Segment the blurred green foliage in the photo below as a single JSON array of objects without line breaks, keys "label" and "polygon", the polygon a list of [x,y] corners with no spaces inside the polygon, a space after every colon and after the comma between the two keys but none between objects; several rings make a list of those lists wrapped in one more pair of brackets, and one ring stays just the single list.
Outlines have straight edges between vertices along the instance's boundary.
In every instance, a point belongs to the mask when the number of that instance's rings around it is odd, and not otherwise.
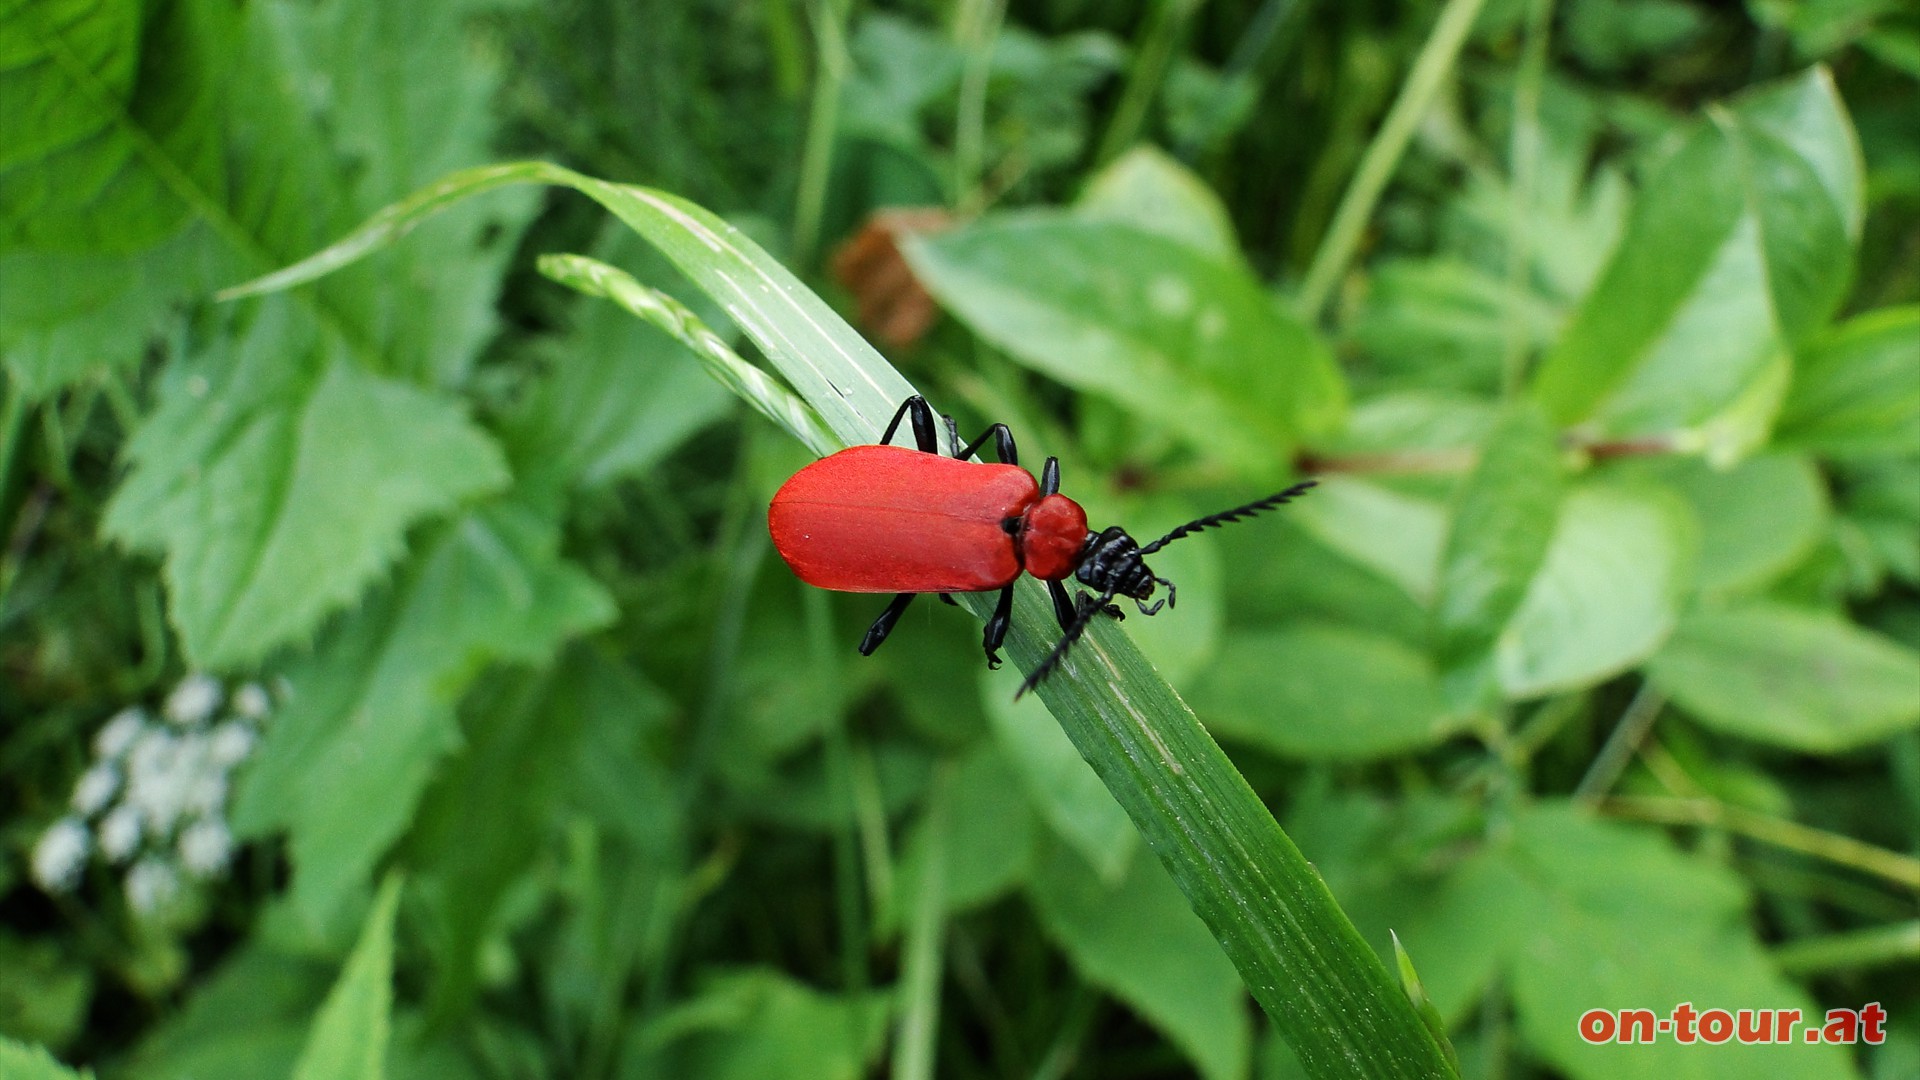
[{"label": "blurred green foliage", "polygon": [[[1296,290],[1443,5],[1250,0],[811,2],[0,0],[0,985],[0,1077],[70,1075],[39,1050],[124,1077],[1040,1077],[1301,1075],[1123,809],[1049,716],[980,666],[975,624],[923,603],[871,661],[850,650],[874,604],[805,589],[772,559],[761,518],[771,492],[808,454],[709,380],[678,337],[540,277],[534,255],[582,250],[676,299],[750,357],[739,318],[587,199],[510,187],[463,202],[360,263],[296,290],[221,304],[211,294],[304,257],[450,170],[524,156],[670,191],[723,214],[847,312],[877,286],[832,278],[828,254],[880,207],[944,206],[950,227],[903,234],[889,268],[947,314],[892,358],[967,430],[1007,421],[1031,458],[1055,453],[1092,517],[1149,534],[1308,470],[1326,482],[1288,510],[1166,551],[1180,609],[1126,628],[1197,709],[1384,957],[1395,931],[1468,1076],[1913,1076],[1920,1053],[1920,175],[1920,19],[1894,0],[1485,0],[1321,315]],[[1884,1048],[1588,1047],[1574,1025],[1588,1007],[1667,1009],[1886,1007]],[[206,671],[273,704],[214,798],[234,844],[207,870],[153,811],[154,755],[199,747],[183,678]],[[108,718],[130,707],[160,713],[131,749],[107,746]],[[115,856],[109,807],[130,808],[143,855]]]}]

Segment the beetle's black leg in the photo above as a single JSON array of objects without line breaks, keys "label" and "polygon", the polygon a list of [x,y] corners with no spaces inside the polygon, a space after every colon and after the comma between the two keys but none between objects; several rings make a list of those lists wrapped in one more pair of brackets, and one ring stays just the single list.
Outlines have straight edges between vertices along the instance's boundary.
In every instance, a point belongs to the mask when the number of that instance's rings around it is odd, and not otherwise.
[{"label": "beetle's black leg", "polygon": [[946,593],[938,593],[937,595],[941,602],[949,606],[959,606],[950,594]]},{"label": "beetle's black leg", "polygon": [[1004,424],[996,423],[974,441],[955,453],[955,457],[965,459],[973,455],[990,437],[994,439],[997,454],[1001,462],[1010,465],[1018,465],[1017,450],[1011,431]]},{"label": "beetle's black leg", "polygon": [[1043,497],[1058,494],[1060,483],[1060,474],[1058,458],[1050,456],[1046,460],[1043,467],[1040,483],[1040,493]]},{"label": "beetle's black leg", "polygon": [[871,655],[886,639],[899,619],[902,613],[917,594],[911,593],[899,593],[868,629],[859,647],[859,652],[863,655]]},{"label": "beetle's black leg", "polygon": [[1009,585],[1001,590],[995,610],[985,625],[983,641],[990,669],[996,669],[1002,662],[997,652],[1003,643],[1010,626],[1013,597],[1013,587]]},{"label": "beetle's black leg", "polygon": [[904,401],[887,426],[880,440],[881,445],[890,444],[902,418],[910,416],[917,448],[922,452],[938,454],[939,450],[933,413],[930,407],[923,397],[915,394]]},{"label": "beetle's black leg", "polygon": [[1071,627],[1075,617],[1074,604],[1064,584],[1059,581],[1047,581],[1047,585],[1057,619],[1063,630]]}]

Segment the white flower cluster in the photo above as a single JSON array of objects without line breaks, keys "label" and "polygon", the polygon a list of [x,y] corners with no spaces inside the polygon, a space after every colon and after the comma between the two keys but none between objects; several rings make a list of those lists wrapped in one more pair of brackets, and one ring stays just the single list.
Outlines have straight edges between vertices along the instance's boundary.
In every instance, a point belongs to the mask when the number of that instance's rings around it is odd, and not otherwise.
[{"label": "white flower cluster", "polygon": [[47,828],[32,853],[32,875],[45,891],[70,892],[93,854],[115,867],[126,866],[124,885],[130,907],[141,917],[158,913],[180,894],[185,878],[207,880],[224,872],[234,844],[224,816],[231,772],[253,752],[274,703],[271,695],[259,684],[245,683],[228,696],[220,681],[206,674],[189,675],[167,696],[158,719],[136,706],[117,713],[94,737],[95,762],[77,779],[70,802],[72,812]]}]

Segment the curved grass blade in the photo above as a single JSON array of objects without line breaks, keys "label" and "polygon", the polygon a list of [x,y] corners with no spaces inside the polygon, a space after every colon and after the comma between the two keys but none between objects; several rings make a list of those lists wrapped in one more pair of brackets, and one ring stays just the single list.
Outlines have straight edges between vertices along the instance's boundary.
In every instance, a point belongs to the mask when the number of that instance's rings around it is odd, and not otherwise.
[{"label": "curved grass blade", "polygon": [[[1431,1078],[1458,1074],[1397,981],[1348,920],[1318,875],[1188,708],[1111,620],[1099,619],[1038,694],[1130,816],[1313,1078]],[[311,279],[380,247],[462,194],[520,182],[550,182],[579,190],[605,205],[662,250],[688,278],[718,301],[840,442],[871,442],[912,387],[829,307],[755,244],[705,210],[659,191],[598,181],[552,165],[525,163],[461,172],[382,213],[344,240],[300,264],[231,291],[231,296],[282,288]],[[1029,578],[1016,592],[1017,617],[1006,648],[1023,670],[1031,672],[1052,647],[1053,609],[1044,589]],[[988,597],[971,595],[960,598],[978,618],[987,615]]]},{"label": "curved grass blade", "polygon": [[552,254],[540,256],[536,266],[544,276],[590,296],[610,299],[625,310],[669,334],[695,353],[715,379],[817,454],[825,456],[848,445],[825,426],[813,409],[745,360],[689,309],[665,294],[641,284],[626,272],[597,260],[574,254]]}]

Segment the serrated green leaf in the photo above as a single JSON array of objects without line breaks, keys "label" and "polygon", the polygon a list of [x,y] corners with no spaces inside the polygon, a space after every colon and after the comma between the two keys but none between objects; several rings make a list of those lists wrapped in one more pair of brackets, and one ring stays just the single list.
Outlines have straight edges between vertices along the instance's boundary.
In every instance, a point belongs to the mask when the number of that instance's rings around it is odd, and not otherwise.
[{"label": "serrated green leaf", "polygon": [[1034,703],[1012,701],[1013,679],[981,676],[983,702],[995,739],[1025,789],[1027,798],[1058,837],[1081,856],[1106,881],[1120,880],[1134,859],[1140,835],[1132,821],[1057,724],[1046,723],[1045,710]]},{"label": "serrated green leaf", "polygon": [[1537,373],[1536,395],[1559,424],[1580,424],[1610,438],[1690,432],[1717,458],[1733,460],[1763,441],[1785,386],[1789,352],[1830,314],[1844,293],[1859,199],[1854,132],[1824,70],[1819,69],[1719,110],[1647,181],[1613,260]]},{"label": "serrated green leaf", "polygon": [[1878,310],[1853,318],[1813,343],[1799,359],[1775,437],[1776,444],[1843,459],[1920,454],[1920,305]]},{"label": "serrated green leaf", "polygon": [[[1454,500],[1446,544],[1442,552],[1433,609],[1434,651],[1443,673],[1476,669],[1485,673],[1466,677],[1490,685],[1489,652],[1525,595],[1548,550],[1560,506],[1562,483],[1557,434],[1536,410],[1520,406],[1504,417],[1485,439],[1478,462]],[[1469,698],[1478,698],[1478,691],[1467,691]]]},{"label": "serrated green leaf", "polygon": [[1684,507],[1671,494],[1591,484],[1572,491],[1565,500],[1542,566],[1495,647],[1495,664],[1501,686],[1511,698],[1524,698],[1587,686],[1628,669],[1653,654],[1671,631],[1677,619],[1679,600],[1691,579],[1697,541]]},{"label": "serrated green leaf", "polygon": [[354,948],[314,1022],[305,1047],[293,1071],[293,1080],[383,1080],[392,1013],[394,925],[400,896],[401,878],[391,874],[380,888]]},{"label": "serrated green leaf", "polygon": [[260,343],[282,341],[280,323],[267,311],[222,370],[204,367],[174,382],[156,412],[138,429],[126,452],[134,467],[108,508],[104,531],[133,548],[165,555],[172,618],[196,667],[241,667],[308,635],[324,616],[350,603],[402,553],[404,530],[508,483],[499,449],[452,402],[368,373],[342,359],[297,361]]},{"label": "serrated green leaf", "polygon": [[1920,654],[1832,615],[1775,606],[1762,606],[1689,615],[1646,669],[1653,683],[1706,725],[1733,734],[1809,752],[1838,753],[1875,742],[1920,724]]},{"label": "serrated green leaf", "polygon": [[1345,388],[1326,348],[1305,325],[1279,309],[1249,273],[1165,237],[1124,225],[1037,212],[994,217],[941,235],[915,237],[903,248],[917,275],[932,294],[975,332],[1038,372],[1119,403],[1147,422],[1158,424],[1258,475],[1272,473],[1290,444],[1336,427],[1345,408]]},{"label": "serrated green leaf", "polygon": [[90,1070],[76,1071],[63,1065],[44,1048],[19,1042],[0,1034],[0,1075],[10,1080],[92,1080],[93,1074]]},{"label": "serrated green leaf", "polygon": [[1073,208],[1075,215],[1093,221],[1114,221],[1166,237],[1223,262],[1238,262],[1241,257],[1230,216],[1218,197],[1197,176],[1163,151],[1144,145],[1126,152],[1092,177]]},{"label": "serrated green leaf", "polygon": [[275,722],[244,781],[233,815],[235,830],[257,836],[278,828],[289,829],[295,873],[292,900],[307,920],[320,925],[362,884],[379,856],[405,828],[438,760],[458,743],[453,706],[479,669],[491,660],[543,663],[560,641],[611,619],[613,606],[598,584],[556,556],[556,526],[521,507],[502,503],[477,509],[439,529],[398,582],[339,625],[308,658],[287,672],[294,696]]},{"label": "serrated green leaf", "polygon": [[1194,688],[1194,704],[1210,730],[1219,735],[1247,741],[1286,755],[1313,759],[1362,760],[1430,746],[1459,729],[1466,717],[1443,704],[1433,666],[1426,656],[1385,635],[1339,627],[1302,624],[1271,631],[1243,631],[1230,637],[1207,677]]},{"label": "serrated green leaf", "polygon": [[1157,861],[1136,859],[1121,879],[1105,883],[1070,851],[1058,850],[1037,869],[1027,891],[1050,937],[1061,946],[1084,978],[1118,996],[1169,1036],[1207,1080],[1236,1080],[1246,1075],[1251,1051],[1251,1026],[1243,989],[1234,969]]}]

